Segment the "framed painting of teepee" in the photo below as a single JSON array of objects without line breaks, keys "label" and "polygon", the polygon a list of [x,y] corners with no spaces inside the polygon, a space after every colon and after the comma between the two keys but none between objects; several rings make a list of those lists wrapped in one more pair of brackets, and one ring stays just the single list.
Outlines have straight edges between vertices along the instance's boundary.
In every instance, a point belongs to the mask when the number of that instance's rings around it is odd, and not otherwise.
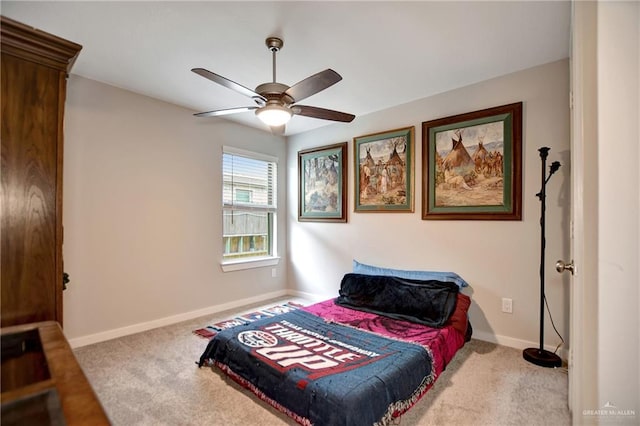
[{"label": "framed painting of teepee", "polygon": [[414,162],[414,126],[395,130],[361,136],[354,138],[355,182],[355,212],[414,212],[413,186]]},{"label": "framed painting of teepee", "polygon": [[454,116],[423,122],[422,127],[423,183],[422,220],[522,220],[522,102],[520,102]]}]

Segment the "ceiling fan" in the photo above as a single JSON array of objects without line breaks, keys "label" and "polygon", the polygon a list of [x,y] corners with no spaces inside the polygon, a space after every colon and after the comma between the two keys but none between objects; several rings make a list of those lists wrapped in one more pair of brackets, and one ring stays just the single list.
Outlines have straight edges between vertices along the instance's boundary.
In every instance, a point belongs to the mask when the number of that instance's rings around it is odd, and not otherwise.
[{"label": "ceiling fan", "polygon": [[259,85],[253,90],[203,68],[192,68],[193,72],[216,83],[249,97],[255,102],[256,106],[248,106],[204,112],[193,114],[198,117],[204,117],[219,116],[244,112],[254,110],[258,117],[275,131],[283,133],[285,124],[290,120],[293,115],[299,115],[314,118],[342,122],[351,122],[356,115],[317,107],[296,104],[300,101],[328,88],[342,79],[340,75],[331,69],[327,69],[304,79],[290,87],[276,81],[276,54],[283,46],[282,39],[275,37],[268,37],[265,42],[268,49],[272,52],[273,64],[273,81]]}]

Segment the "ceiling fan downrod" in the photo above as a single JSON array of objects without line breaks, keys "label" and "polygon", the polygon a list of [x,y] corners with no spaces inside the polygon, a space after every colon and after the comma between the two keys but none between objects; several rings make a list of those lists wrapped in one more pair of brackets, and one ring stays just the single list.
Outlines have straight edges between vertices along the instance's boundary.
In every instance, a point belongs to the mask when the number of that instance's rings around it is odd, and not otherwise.
[{"label": "ceiling fan downrod", "polygon": [[276,55],[279,50],[283,47],[283,40],[279,38],[275,37],[268,37],[265,41],[266,45],[272,53],[272,69],[273,83],[276,83]]}]

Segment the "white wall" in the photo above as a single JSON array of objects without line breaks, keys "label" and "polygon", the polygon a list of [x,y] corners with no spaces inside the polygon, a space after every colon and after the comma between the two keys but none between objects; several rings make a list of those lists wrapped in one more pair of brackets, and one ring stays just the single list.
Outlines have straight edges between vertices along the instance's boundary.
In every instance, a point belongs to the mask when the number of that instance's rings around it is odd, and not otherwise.
[{"label": "white wall", "polygon": [[[457,271],[472,284],[471,318],[478,337],[519,347],[538,345],[539,200],[540,162],[537,150],[542,146],[551,146],[549,161],[559,160],[564,164],[548,185],[547,236],[547,294],[557,328],[568,339],[568,281],[553,271],[554,259],[568,258],[569,170],[568,61],[559,61],[428,98],[356,119],[353,123],[333,125],[283,140],[264,132],[221,120],[199,120],[191,117],[191,111],[73,75],[69,81],[65,123],[65,174],[64,178],[65,268],[73,280],[65,294],[65,332],[76,346],[283,294],[286,289],[323,298],[335,297],[342,275],[350,270],[352,258],[386,266]],[[519,101],[524,101],[523,222],[421,221],[421,121]],[[278,232],[283,258],[273,279],[269,267],[222,274],[218,261],[221,257],[220,200],[220,151],[224,143],[281,157],[279,201],[287,213],[279,217]],[[415,125],[415,213],[353,213],[353,136]],[[297,223],[297,154],[299,150],[348,140],[348,224]],[[554,348],[558,341],[546,316],[545,342]],[[513,298],[514,314],[500,313],[500,298]]]},{"label": "white wall", "polygon": [[[539,337],[539,275],[540,203],[535,195],[540,189],[540,161],[538,147],[551,146],[548,162],[559,160],[563,165],[547,186],[547,246],[546,279],[547,296],[556,326],[568,342],[568,278],[554,271],[555,260],[569,258],[568,235],[570,170],[569,139],[569,60],[562,60],[444,93],[356,119],[353,123],[334,125],[287,138],[288,176],[297,177],[297,151],[349,140],[348,171],[348,224],[297,222],[297,179],[288,178],[289,285],[299,292],[329,297],[336,297],[342,276],[351,270],[352,259],[372,264],[409,269],[451,270],[461,274],[471,285],[472,304],[470,316],[477,337],[518,347],[537,346]],[[421,122],[519,101],[523,101],[523,221],[421,221],[422,159]],[[353,137],[415,125],[415,213],[354,213]],[[559,342],[546,315],[545,344],[554,347]],[[513,314],[501,313],[501,297],[513,298]]]},{"label": "white wall", "polygon": [[[279,206],[284,210],[286,201],[285,185],[286,155],[284,138],[219,119],[197,119],[192,116],[192,111],[73,75],[68,82],[65,122],[64,190],[64,265],[72,280],[64,294],[64,331],[73,344],[79,345],[101,340],[283,294],[286,287],[286,255],[277,267],[277,278],[272,278],[270,267],[223,273],[220,268],[222,253],[221,196],[221,146],[228,145],[280,157]],[[286,253],[286,218],[282,214],[278,219],[278,235],[281,255]]]},{"label": "white wall", "polygon": [[640,78],[640,2],[598,2],[597,9],[598,158],[599,176],[598,195],[599,199],[598,254],[598,327],[599,349],[596,369],[598,373],[598,406],[584,408],[601,409],[608,401],[620,410],[635,410],[635,416],[616,416],[615,421],[628,424],[638,424],[640,417],[640,354],[639,288],[640,277],[639,266],[640,198],[637,189],[640,185],[639,163]]}]

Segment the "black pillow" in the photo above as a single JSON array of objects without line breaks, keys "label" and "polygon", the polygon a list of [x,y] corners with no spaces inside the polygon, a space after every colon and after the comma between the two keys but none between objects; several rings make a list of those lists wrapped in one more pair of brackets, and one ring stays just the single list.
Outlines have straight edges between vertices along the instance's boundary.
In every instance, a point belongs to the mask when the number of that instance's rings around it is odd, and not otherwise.
[{"label": "black pillow", "polygon": [[398,319],[406,320],[438,328],[444,326],[455,309],[459,287],[454,283],[431,280],[426,281],[400,278],[392,276],[367,275],[348,273],[343,278],[336,304],[358,310],[365,311]]}]

